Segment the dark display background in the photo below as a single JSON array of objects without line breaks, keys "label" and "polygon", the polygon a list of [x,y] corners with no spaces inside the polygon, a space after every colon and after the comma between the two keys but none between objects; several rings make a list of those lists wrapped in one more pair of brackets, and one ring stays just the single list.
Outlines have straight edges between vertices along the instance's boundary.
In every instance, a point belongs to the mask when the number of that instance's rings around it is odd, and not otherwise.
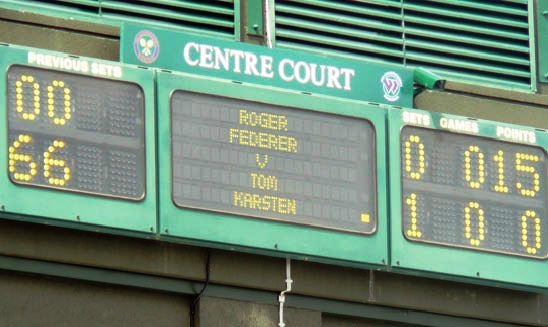
[{"label": "dark display background", "polygon": [[[366,120],[324,113],[287,108],[222,97],[181,91],[175,91],[171,100],[172,180],[172,195],[174,203],[179,207],[194,208],[284,221],[299,224],[364,233],[374,233],[377,224],[376,207],[375,132],[372,125]],[[293,138],[297,141],[296,152],[267,149],[241,144],[236,140],[230,143],[230,128]],[[296,213],[281,213],[275,210],[267,210],[235,205],[234,193],[277,197],[296,201]],[[240,110],[286,117],[287,127],[277,130],[240,124]],[[262,189],[253,185],[251,174],[274,176],[277,181],[277,189]],[[263,161],[268,155],[268,163],[262,168],[258,166],[257,156]]]}]

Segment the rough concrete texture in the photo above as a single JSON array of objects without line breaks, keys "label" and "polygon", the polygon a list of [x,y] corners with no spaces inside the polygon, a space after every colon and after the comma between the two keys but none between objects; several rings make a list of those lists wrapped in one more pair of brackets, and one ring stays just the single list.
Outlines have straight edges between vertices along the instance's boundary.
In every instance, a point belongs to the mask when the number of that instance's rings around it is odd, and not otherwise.
[{"label": "rough concrete texture", "polygon": [[[204,297],[200,300],[199,309],[198,327],[269,327],[278,326],[279,320],[279,307],[275,305],[264,304],[231,300],[211,297]],[[306,327],[317,327],[322,325],[320,313],[315,311],[284,307],[284,322],[287,327],[293,326]]]}]

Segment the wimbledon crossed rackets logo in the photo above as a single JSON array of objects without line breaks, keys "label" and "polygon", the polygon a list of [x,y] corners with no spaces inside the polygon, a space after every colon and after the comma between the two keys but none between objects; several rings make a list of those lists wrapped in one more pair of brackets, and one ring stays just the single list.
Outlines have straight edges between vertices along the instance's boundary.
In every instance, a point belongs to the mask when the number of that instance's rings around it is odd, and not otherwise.
[{"label": "wimbledon crossed rackets logo", "polygon": [[386,73],[382,76],[381,81],[384,93],[384,98],[389,101],[392,102],[396,101],[400,98],[399,94],[402,86],[402,81],[400,77],[397,73],[391,71]]},{"label": "wimbledon crossed rackets logo", "polygon": [[149,64],[153,63],[158,58],[160,51],[160,45],[158,40],[155,34],[147,30],[143,30],[136,34],[133,44],[134,52],[138,60],[144,63]]}]

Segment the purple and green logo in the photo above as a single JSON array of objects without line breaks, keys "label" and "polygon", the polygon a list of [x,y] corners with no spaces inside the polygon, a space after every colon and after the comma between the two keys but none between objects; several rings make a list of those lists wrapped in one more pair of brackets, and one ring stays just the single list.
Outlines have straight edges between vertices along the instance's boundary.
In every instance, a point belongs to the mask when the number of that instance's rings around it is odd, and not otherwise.
[{"label": "purple and green logo", "polygon": [[135,35],[133,44],[134,52],[138,60],[146,64],[150,64],[154,62],[158,58],[160,51],[160,45],[158,40],[155,34],[148,30],[143,30]]},{"label": "purple and green logo", "polygon": [[384,94],[385,99],[391,102],[397,101],[400,97],[400,92],[402,85],[402,81],[400,77],[397,73],[391,71],[384,74],[381,79],[381,83],[383,88]]}]

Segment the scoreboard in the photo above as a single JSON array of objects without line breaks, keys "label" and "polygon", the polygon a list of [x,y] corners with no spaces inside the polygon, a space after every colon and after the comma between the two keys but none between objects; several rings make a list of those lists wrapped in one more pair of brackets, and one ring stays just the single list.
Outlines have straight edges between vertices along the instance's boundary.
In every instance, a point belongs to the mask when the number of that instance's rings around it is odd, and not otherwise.
[{"label": "scoreboard", "polygon": [[547,257],[548,248],[542,245],[542,239],[546,239],[548,231],[545,219],[541,220],[546,214],[545,189],[539,185],[544,179],[545,153],[541,148],[515,144],[442,131],[405,126],[400,134],[402,186],[403,216],[404,234],[409,240],[426,242],[513,255],[527,256],[542,259]]},{"label": "scoreboard", "polygon": [[1,46],[0,121],[6,132],[0,134],[0,207],[2,217],[40,221],[71,227],[134,234],[166,240],[360,267],[375,267],[399,272],[529,289],[547,289],[548,229],[548,134],[545,130],[412,109],[400,108],[206,76],[152,69],[15,46]]},{"label": "scoreboard", "polygon": [[155,129],[153,72],[115,63],[14,47],[3,47],[0,65],[3,75],[0,82],[5,98],[0,104],[0,119],[7,132],[0,134],[0,144],[4,155],[0,157],[3,174],[0,175],[0,202],[6,212],[32,216],[53,218],[90,226],[108,227],[141,232],[156,231],[155,141],[147,135],[153,135]]},{"label": "scoreboard", "polygon": [[108,197],[140,200],[145,196],[144,105],[144,93],[138,84],[107,80],[26,66],[12,65],[7,72],[8,164],[9,177],[13,183],[86,193]]},{"label": "scoreboard", "polygon": [[545,276],[548,253],[548,224],[546,217],[548,210],[548,195],[546,191],[548,164],[546,149],[548,145],[548,134],[544,131],[525,127],[471,119],[464,117],[424,112],[419,110],[399,110],[389,112],[390,133],[391,211],[391,230],[392,262],[396,267],[511,283],[548,286]]},{"label": "scoreboard", "polygon": [[219,80],[200,78],[192,75],[159,72],[157,76],[159,105],[159,144],[169,144],[170,148],[159,148],[160,218],[160,230],[165,236],[227,244],[231,246],[252,248],[256,251],[289,253],[298,256],[384,265],[388,262],[385,199],[386,191],[384,162],[385,154],[385,110],[373,105],[365,108],[358,102],[277,90]]}]

